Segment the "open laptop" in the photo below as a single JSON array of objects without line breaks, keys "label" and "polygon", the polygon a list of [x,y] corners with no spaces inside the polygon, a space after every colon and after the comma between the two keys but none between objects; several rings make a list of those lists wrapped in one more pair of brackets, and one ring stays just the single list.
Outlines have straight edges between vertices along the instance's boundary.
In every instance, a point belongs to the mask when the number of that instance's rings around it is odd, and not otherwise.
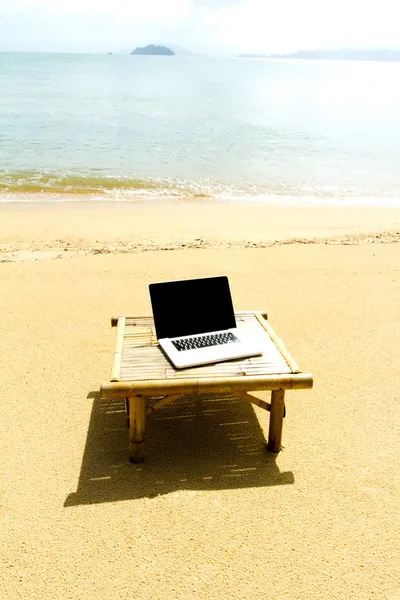
[{"label": "open laptop", "polygon": [[183,368],[263,354],[262,341],[237,328],[228,280],[226,276],[151,283],[149,288],[157,339],[162,349],[176,368]]}]

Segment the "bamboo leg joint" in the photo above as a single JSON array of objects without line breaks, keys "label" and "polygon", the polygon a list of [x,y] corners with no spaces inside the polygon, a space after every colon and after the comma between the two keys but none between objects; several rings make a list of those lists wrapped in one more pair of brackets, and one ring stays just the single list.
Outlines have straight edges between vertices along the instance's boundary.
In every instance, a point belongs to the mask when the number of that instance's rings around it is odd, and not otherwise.
[{"label": "bamboo leg joint", "polygon": [[128,398],[129,408],[129,433],[130,461],[136,463],[144,461],[144,445],[145,415],[145,398],[142,396],[134,396]]},{"label": "bamboo leg joint", "polygon": [[285,394],[285,390],[273,390],[271,394],[271,399],[270,422],[269,427],[268,450],[276,453],[280,452],[281,448],[283,421],[285,410],[285,404],[284,400]]}]

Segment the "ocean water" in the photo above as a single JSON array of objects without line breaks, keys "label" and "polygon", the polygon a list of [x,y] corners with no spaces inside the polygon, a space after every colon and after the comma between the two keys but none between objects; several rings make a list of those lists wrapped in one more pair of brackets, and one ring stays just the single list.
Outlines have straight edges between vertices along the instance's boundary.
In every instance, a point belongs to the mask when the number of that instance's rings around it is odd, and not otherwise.
[{"label": "ocean water", "polygon": [[388,63],[229,59],[220,58],[106,55],[0,53],[0,202],[53,200],[157,200],[167,201],[196,198],[201,201],[294,203],[299,204],[400,204],[400,63]]}]

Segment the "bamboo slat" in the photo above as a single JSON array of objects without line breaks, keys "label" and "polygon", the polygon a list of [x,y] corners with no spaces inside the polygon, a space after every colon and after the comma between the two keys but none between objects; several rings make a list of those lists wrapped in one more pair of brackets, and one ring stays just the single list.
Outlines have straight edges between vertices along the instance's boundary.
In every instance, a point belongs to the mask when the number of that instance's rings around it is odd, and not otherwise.
[{"label": "bamboo slat", "polygon": [[276,334],[272,328],[264,317],[262,313],[255,313],[255,316],[272,340],[285,359],[288,365],[293,373],[300,373],[301,371],[296,363],[289,353],[286,347],[283,342]]},{"label": "bamboo slat", "polygon": [[104,382],[101,387],[102,398],[118,398],[139,394],[147,397],[173,394],[182,395],[188,395],[202,393],[233,393],[243,391],[291,389],[304,389],[312,387],[312,375],[302,373],[291,375],[271,375],[235,378],[217,378],[169,380],[164,379],[147,381],[146,380],[134,381]]},{"label": "bamboo slat", "polygon": [[116,341],[112,367],[111,377],[111,381],[118,381],[120,374],[121,362],[123,345],[124,341],[125,327],[125,317],[120,317],[118,321],[116,336]]},{"label": "bamboo slat", "polygon": [[[147,380],[164,378],[171,379],[185,379],[215,377],[219,378],[228,377],[238,377],[279,373],[283,374],[292,372],[291,368],[285,358],[275,345],[269,334],[265,336],[265,351],[263,356],[202,366],[184,370],[176,370],[165,357],[158,345],[155,334],[153,321],[151,317],[126,317],[124,341],[118,381]],[[261,324],[253,312],[242,312],[236,313],[237,327],[243,327],[259,334],[261,329],[265,334],[265,328],[260,328]]]}]

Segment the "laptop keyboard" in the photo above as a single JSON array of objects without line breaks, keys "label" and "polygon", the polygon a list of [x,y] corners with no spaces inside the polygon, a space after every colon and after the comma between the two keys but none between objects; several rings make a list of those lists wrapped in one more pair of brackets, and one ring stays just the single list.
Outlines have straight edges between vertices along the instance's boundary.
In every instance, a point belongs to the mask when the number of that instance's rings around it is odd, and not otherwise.
[{"label": "laptop keyboard", "polygon": [[225,332],[227,333],[212,334],[204,336],[193,337],[180,339],[176,340],[171,340],[172,343],[178,351],[190,350],[225,344],[229,343],[233,343],[239,341],[237,337],[231,332]]}]

